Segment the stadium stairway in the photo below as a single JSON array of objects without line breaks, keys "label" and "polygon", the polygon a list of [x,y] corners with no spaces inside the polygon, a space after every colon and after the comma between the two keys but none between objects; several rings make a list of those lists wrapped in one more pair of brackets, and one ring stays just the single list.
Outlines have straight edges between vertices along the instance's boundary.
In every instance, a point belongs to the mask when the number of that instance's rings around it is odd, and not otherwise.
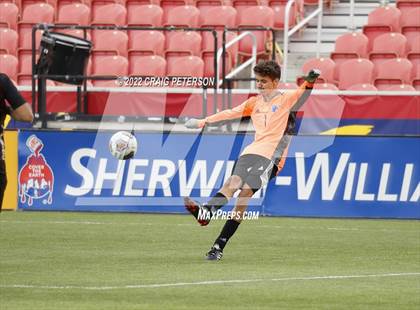
[{"label": "stadium stairway", "polygon": [[[320,56],[329,57],[330,53],[334,50],[334,44],[337,37],[347,32],[351,26],[350,9],[350,0],[340,0],[334,1],[331,9],[326,6],[324,8],[320,52]],[[316,42],[317,32],[316,26],[317,24],[317,19],[313,18],[305,29],[293,35],[290,40],[289,45],[288,78],[288,82],[295,82],[295,77],[301,74],[301,68],[304,62],[308,59],[316,56],[317,46]],[[361,31],[363,25],[367,23],[369,12],[380,6],[383,1],[366,0],[360,1],[355,1],[354,16],[354,28]],[[316,7],[305,6],[305,16],[309,15]],[[283,32],[277,34],[277,41],[282,47],[283,41]],[[395,4],[395,1],[387,1],[388,3]]]}]

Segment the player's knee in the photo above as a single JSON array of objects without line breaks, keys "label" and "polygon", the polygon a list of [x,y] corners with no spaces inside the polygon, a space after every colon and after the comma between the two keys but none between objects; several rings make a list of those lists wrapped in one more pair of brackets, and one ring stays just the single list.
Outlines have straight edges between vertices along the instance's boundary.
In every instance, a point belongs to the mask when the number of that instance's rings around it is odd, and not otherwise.
[{"label": "player's knee", "polygon": [[238,176],[234,175],[229,177],[225,184],[225,187],[234,192],[239,189],[242,185],[242,179]]}]

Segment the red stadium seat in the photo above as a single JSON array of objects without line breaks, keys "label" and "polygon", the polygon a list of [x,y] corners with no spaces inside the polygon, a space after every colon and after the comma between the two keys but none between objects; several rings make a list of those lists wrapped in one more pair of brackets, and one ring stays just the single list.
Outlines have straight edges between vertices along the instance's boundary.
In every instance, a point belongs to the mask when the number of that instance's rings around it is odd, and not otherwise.
[{"label": "red stadium seat", "polygon": [[129,53],[132,51],[141,52],[144,54],[154,54],[162,56],[164,55],[165,43],[165,37],[160,31],[154,31],[147,30],[143,31],[129,31]]},{"label": "red stadium seat", "polygon": [[409,84],[411,81],[412,65],[410,61],[401,57],[396,59],[391,59],[384,62],[377,67],[375,67],[376,74],[375,77],[374,84],[378,89],[387,86],[397,84]]},{"label": "red stadium seat", "polygon": [[[302,67],[302,71],[305,76],[311,69],[319,69],[321,72],[321,74],[317,80],[318,82],[331,83],[336,83],[334,76],[335,66],[335,65],[334,61],[329,58],[311,58],[304,63]],[[302,82],[300,78],[299,77],[297,82],[299,86]]]},{"label": "red stadium seat", "polygon": [[363,27],[363,32],[369,39],[369,43],[368,50],[370,51],[372,47],[374,39],[378,36],[384,33],[393,31],[394,32],[400,32],[400,22],[401,12],[397,8],[390,6],[383,6],[385,7],[380,7],[371,12],[368,17],[368,24]]},{"label": "red stadium seat", "polygon": [[137,56],[130,57],[129,62],[130,65],[129,70],[129,75],[142,76],[166,76],[166,61],[163,57],[155,55],[139,55]]},{"label": "red stadium seat", "polygon": [[196,6],[200,11],[202,17],[206,16],[208,11],[209,10],[219,6],[223,6],[224,5],[224,1],[222,0],[196,0],[195,2]]},{"label": "red stadium seat", "polygon": [[153,5],[160,6],[160,0],[126,0],[125,2],[125,6],[127,10],[127,12],[129,12],[139,6],[148,5]]},{"label": "red stadium seat", "polygon": [[23,49],[19,49],[18,52],[18,61],[19,59],[18,68],[18,73],[21,74],[32,74],[32,52],[31,50]]},{"label": "red stadium seat", "polygon": [[[32,47],[32,28],[33,24],[25,24],[17,26],[19,27],[18,43],[19,49],[31,49]],[[35,33],[35,47],[39,47],[41,39],[43,31],[37,30]]]},{"label": "red stadium seat", "polygon": [[[79,3],[80,4],[84,4],[91,8],[91,0],[55,0],[56,2],[56,7],[55,5],[56,13],[61,9],[62,5],[63,6],[71,4],[75,4]],[[58,81],[57,83],[59,83]]]},{"label": "red stadium seat", "polygon": [[335,62],[336,66],[334,78],[338,80],[338,67],[345,61],[352,59],[363,58],[367,57],[368,39],[363,33],[354,32],[350,32],[339,36],[336,40],[335,47],[335,51],[331,54],[330,58]]},{"label": "red stadium seat", "polygon": [[80,3],[72,3],[64,5],[59,8],[56,23],[61,24],[67,24],[84,25],[89,25],[90,21],[90,9],[87,5]]},{"label": "red stadium seat", "polygon": [[[236,27],[236,22],[237,12],[233,7],[227,6],[212,6],[214,7],[209,7],[205,14],[201,13],[201,27],[205,28],[210,27],[215,29],[217,33],[217,48],[222,47],[223,31],[224,27],[232,28]],[[210,62],[211,55],[207,52],[214,52],[214,35],[210,32],[202,32],[202,45],[203,57],[205,57],[204,61],[206,65],[206,76],[212,76],[214,69]],[[235,64],[238,52],[238,44],[234,44],[227,50],[230,55],[230,62],[229,67]],[[227,32],[226,37],[226,42],[230,41],[237,36],[232,32]]]},{"label": "red stadium seat", "polygon": [[202,39],[199,33],[191,31],[183,32],[175,32],[170,34],[172,35],[167,35],[166,44],[166,53],[180,52],[185,55],[186,54],[182,52],[188,52],[187,55],[190,54],[197,56],[199,56],[201,52],[201,43]]},{"label": "red stadium seat", "polygon": [[[203,53],[206,53],[206,57],[209,57],[207,53],[208,52],[214,52],[214,37],[212,33],[208,32],[203,32],[202,35],[202,49]],[[238,53],[238,44],[233,44],[233,45],[228,48],[227,47],[227,52],[229,55],[230,63],[229,67],[235,66]],[[216,30],[217,34],[217,45],[218,50],[222,46],[223,40],[222,41],[223,31],[221,30]],[[234,39],[237,35],[233,32],[227,32],[226,35],[226,41],[227,43]]]},{"label": "red stadium seat", "polygon": [[237,11],[239,16],[240,15],[242,14],[244,10],[248,9],[248,8],[257,6],[262,5],[259,0],[232,0],[232,5]]},{"label": "red stadium seat", "polygon": [[354,84],[347,88],[346,90],[353,91],[377,91],[377,89],[374,85],[370,84]]},{"label": "red stadium seat", "polygon": [[[96,26],[124,26],[126,23],[126,15],[127,13],[125,8],[122,4],[112,3],[111,4],[99,5],[95,8],[93,8],[92,13],[92,20],[91,25]],[[91,31],[92,39],[95,40],[95,37],[100,35],[101,32],[108,33],[108,30],[95,29]]]},{"label": "red stadium seat", "polygon": [[391,58],[404,57],[407,51],[407,41],[404,35],[398,33],[393,32],[389,33],[386,33],[379,36],[374,40],[372,50],[369,55],[369,59],[376,65]]},{"label": "red stadium seat", "polygon": [[419,12],[420,8],[420,1],[419,1],[417,6],[413,6],[409,9],[401,12],[401,16],[400,21],[401,27],[409,25],[419,25],[420,23],[420,22],[417,17],[418,17]]},{"label": "red stadium seat", "polygon": [[199,22],[200,12],[196,7],[187,5],[185,6],[177,6],[170,10],[167,14],[166,22],[163,24],[166,26],[190,27],[193,28],[198,27]]},{"label": "red stadium seat", "polygon": [[412,38],[408,45],[409,46],[408,51],[409,49],[409,53],[407,55],[407,59],[410,60],[413,65],[412,77],[415,78],[419,77],[420,79],[420,34],[416,35],[418,36],[412,37]]},{"label": "red stadium seat", "polygon": [[89,59],[91,62],[91,68],[90,72],[93,73],[94,71],[95,64],[100,61],[101,63],[103,58],[107,59],[111,56],[118,56],[118,55],[117,51],[111,50],[102,50],[96,51],[98,50],[92,50],[90,59]]},{"label": "red stadium seat", "polygon": [[124,8],[126,4],[126,0],[88,0],[90,4],[91,11],[93,12],[93,17],[96,13],[96,12],[100,7],[110,5],[116,5],[114,4],[122,5]]},{"label": "red stadium seat", "polygon": [[412,86],[416,89],[414,90],[420,91],[420,78],[416,79],[414,79],[412,83]]},{"label": "red stadium seat", "polygon": [[17,81],[18,67],[18,59],[14,55],[6,54],[1,54],[0,57],[0,72],[7,74],[12,80]]},{"label": "red stadium seat", "polygon": [[91,7],[100,6],[109,4],[113,4],[113,3],[117,4],[121,4],[125,6],[126,2],[126,0],[87,0],[90,4]]},{"label": "red stadium seat", "polygon": [[381,25],[386,24],[390,26],[392,31],[397,32],[401,29],[400,26],[400,21],[401,13],[399,9],[392,6],[382,6],[369,13],[368,18],[368,26]]},{"label": "red stadium seat", "polygon": [[8,29],[9,28],[16,30],[17,26],[19,11],[18,7],[14,3],[10,3],[6,2],[5,3],[1,2],[0,5],[0,26],[1,28],[2,24],[6,25]]},{"label": "red stadium seat", "polygon": [[[92,63],[93,68],[93,75],[100,75],[123,76],[128,76],[128,62],[127,58],[118,55],[116,56],[100,55],[96,56],[94,55]],[[93,80],[93,86],[99,86],[116,87],[117,85],[114,80],[103,81],[97,80]]]},{"label": "red stadium seat", "polygon": [[7,54],[16,55],[16,53],[18,46],[18,35],[16,31],[12,29],[4,28],[0,28],[0,50],[5,50]]},{"label": "red stadium seat", "polygon": [[205,11],[205,15],[202,11],[201,14],[201,27],[225,27],[232,28],[236,26],[237,11],[233,7],[227,6],[213,6],[215,7],[210,7]]},{"label": "red stadium seat", "polygon": [[124,31],[116,30],[110,30],[108,31],[104,31],[98,32],[96,36],[93,39],[93,48],[96,50],[112,50],[117,51],[118,55],[127,56],[128,44],[128,35]]},{"label": "red stadium seat", "polygon": [[[207,77],[214,77],[215,73],[214,66],[214,59],[215,55],[213,51],[203,51],[201,56],[204,62],[204,76]],[[230,72],[232,68],[232,62],[230,56],[230,54],[227,54],[225,60],[226,68],[225,66],[226,74]],[[222,77],[222,64],[220,63],[218,68],[219,72],[219,77]]]},{"label": "red stadium seat", "polygon": [[21,12],[26,9],[27,6],[35,4],[42,4],[40,3],[48,4],[54,7],[55,9],[57,0],[19,0],[21,1],[16,1],[16,3],[20,3],[18,5],[20,9]]},{"label": "red stadium seat", "polygon": [[[24,9],[21,20],[18,24],[19,44],[19,48],[31,48],[31,34],[33,25],[39,23],[53,23],[54,17],[54,9],[51,5],[44,3],[39,3],[35,4],[29,5]],[[40,39],[39,31],[37,31],[38,37]],[[38,46],[38,38],[36,46]]]},{"label": "red stadium seat", "polygon": [[92,25],[113,25],[122,26],[126,24],[126,17],[127,13],[126,9],[123,5],[115,3],[109,3],[111,4],[100,5],[93,9],[92,14]]},{"label": "red stadium seat", "polygon": [[351,59],[344,62],[341,65],[338,69],[338,87],[343,90],[348,88],[353,85],[362,84],[368,84],[372,83],[373,77],[374,68],[374,64],[370,61],[366,59],[358,58],[360,59]]},{"label": "red stadium seat", "polygon": [[415,8],[420,7],[420,1],[418,0],[397,0],[396,6],[401,12],[403,16],[406,12],[410,11]]},{"label": "red stadium seat", "polygon": [[[263,6],[253,6],[255,7],[250,7],[244,10],[240,13],[238,13],[239,17],[239,21],[238,28],[255,27],[273,27],[274,23],[274,12],[271,8]],[[266,54],[265,45],[266,41],[271,39],[271,32],[265,31],[251,31],[256,36],[257,46],[257,55]],[[249,56],[252,54],[252,40],[249,36],[242,39],[239,43],[239,54]]]},{"label": "red stadium seat", "polygon": [[420,32],[419,34],[410,38],[407,38],[408,53],[409,52],[420,52]]},{"label": "red stadium seat", "polygon": [[32,75],[30,74],[18,74],[17,81],[18,85],[23,85],[21,86],[28,85],[26,86],[32,85]]},{"label": "red stadium seat", "polygon": [[184,6],[189,4],[187,0],[161,0],[160,2],[160,6],[161,6],[164,12],[163,15],[163,23],[165,24],[167,20],[168,13],[174,8],[178,6]]},{"label": "red stadium seat", "polygon": [[177,57],[171,57],[167,62],[167,76],[185,76],[202,77],[204,73],[204,64],[203,60],[199,57],[195,56],[181,56]]},{"label": "red stadium seat", "polygon": [[44,3],[35,3],[37,4],[32,4],[27,6],[23,11],[21,19],[21,22],[34,24],[37,23],[52,23],[54,19],[54,9],[51,5]]},{"label": "red stadium seat", "polygon": [[[315,6],[318,5],[319,1],[317,0],[304,0],[304,4],[307,5]],[[325,4],[328,4],[331,8],[332,2],[331,0],[323,0],[324,5]]]},{"label": "red stadium seat", "polygon": [[147,4],[149,5],[139,5],[127,10],[127,24],[130,26],[141,26],[158,27],[162,25],[163,11],[161,7],[157,5]]},{"label": "red stadium seat", "polygon": [[415,89],[412,85],[404,84],[401,84],[397,85],[379,85],[378,90],[385,91],[415,91]]},{"label": "red stadium seat", "polygon": [[407,37],[408,41],[411,41],[412,38],[418,36],[420,32],[420,7],[415,7],[405,13],[401,20],[401,24],[402,28],[401,30],[403,34]]},{"label": "red stadium seat", "polygon": [[0,0],[0,3],[12,3],[19,7],[20,9],[20,1],[16,0]]},{"label": "red stadium seat", "polygon": [[62,33],[77,37],[89,40],[89,41],[91,40],[91,36],[89,30],[86,31],[86,37],[84,31],[80,29],[58,29],[55,31]]},{"label": "red stadium seat", "polygon": [[407,59],[411,62],[413,67],[412,70],[412,76],[413,78],[420,77],[420,52],[411,52],[407,55]]},{"label": "red stadium seat", "polygon": [[331,58],[336,62],[342,59],[353,58],[365,58],[368,54],[367,50],[368,46],[368,39],[363,33],[355,32],[350,32],[342,35],[337,38],[335,44],[335,49],[333,53],[331,53]]},{"label": "red stadium seat", "polygon": [[[279,30],[283,30],[284,28],[285,16],[285,10],[287,2],[288,1],[282,0],[271,0],[269,1],[269,5],[273,10],[275,15],[274,16],[274,29]],[[298,15],[300,13],[298,9],[298,5],[295,3],[293,3],[290,13],[289,20],[289,29],[297,23]]]},{"label": "red stadium seat", "polygon": [[[32,74],[18,74],[17,79],[17,84],[23,86],[31,86],[32,84]],[[47,79],[46,81],[46,85],[49,86],[54,86],[56,85],[54,81]],[[62,84],[66,86],[69,84]]]},{"label": "red stadium seat", "polygon": [[338,90],[337,86],[335,84],[327,83],[315,83],[314,85],[314,89],[321,90]]}]

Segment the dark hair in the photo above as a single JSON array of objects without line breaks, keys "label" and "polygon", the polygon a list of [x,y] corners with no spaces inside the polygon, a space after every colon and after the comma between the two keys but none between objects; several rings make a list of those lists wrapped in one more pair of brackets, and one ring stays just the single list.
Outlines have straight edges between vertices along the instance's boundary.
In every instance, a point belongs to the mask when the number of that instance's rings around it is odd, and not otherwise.
[{"label": "dark hair", "polygon": [[276,61],[272,60],[269,60],[265,61],[260,61],[253,69],[254,73],[262,76],[271,78],[272,80],[279,79],[280,79],[281,75],[281,69],[279,65]]}]

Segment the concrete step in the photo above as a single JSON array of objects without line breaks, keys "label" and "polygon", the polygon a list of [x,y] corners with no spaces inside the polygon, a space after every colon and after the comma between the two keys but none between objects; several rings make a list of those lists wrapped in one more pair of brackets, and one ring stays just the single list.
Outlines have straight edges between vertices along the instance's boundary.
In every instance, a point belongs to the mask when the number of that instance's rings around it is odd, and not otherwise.
[{"label": "concrete step", "polygon": [[[380,1],[355,1],[355,13],[362,15],[366,15],[367,16],[371,11],[380,6]],[[324,14],[344,14],[349,15],[350,11],[350,3],[349,1],[345,1],[341,2],[340,0],[340,3],[334,4],[331,10],[330,11],[327,7],[324,11]]]},{"label": "concrete step", "polygon": [[[317,30],[316,28],[308,27],[302,33],[298,33],[294,35],[290,38],[289,42],[295,43],[296,42],[316,42],[317,38]],[[330,42],[335,42],[336,38],[341,35],[349,31],[345,28],[323,28],[321,31],[321,42],[332,43]],[[283,42],[283,38],[278,38],[278,42]]]},{"label": "concrete step", "polygon": [[[309,53],[316,54],[317,50],[317,44],[314,42],[293,42],[289,44],[289,53]],[[319,52],[324,55],[327,54],[331,53],[334,49],[335,44],[333,43],[327,43],[323,42],[320,46],[319,48]]]},{"label": "concrete step", "polygon": [[[344,29],[350,28],[352,24],[352,20],[348,14],[340,14],[328,15],[324,14],[322,19],[322,23],[323,27],[328,28],[346,28]],[[361,15],[353,15],[353,25],[358,29],[360,29],[367,23],[368,19],[368,15],[359,14]],[[309,26],[317,27],[317,19],[313,19],[308,22]]]}]

